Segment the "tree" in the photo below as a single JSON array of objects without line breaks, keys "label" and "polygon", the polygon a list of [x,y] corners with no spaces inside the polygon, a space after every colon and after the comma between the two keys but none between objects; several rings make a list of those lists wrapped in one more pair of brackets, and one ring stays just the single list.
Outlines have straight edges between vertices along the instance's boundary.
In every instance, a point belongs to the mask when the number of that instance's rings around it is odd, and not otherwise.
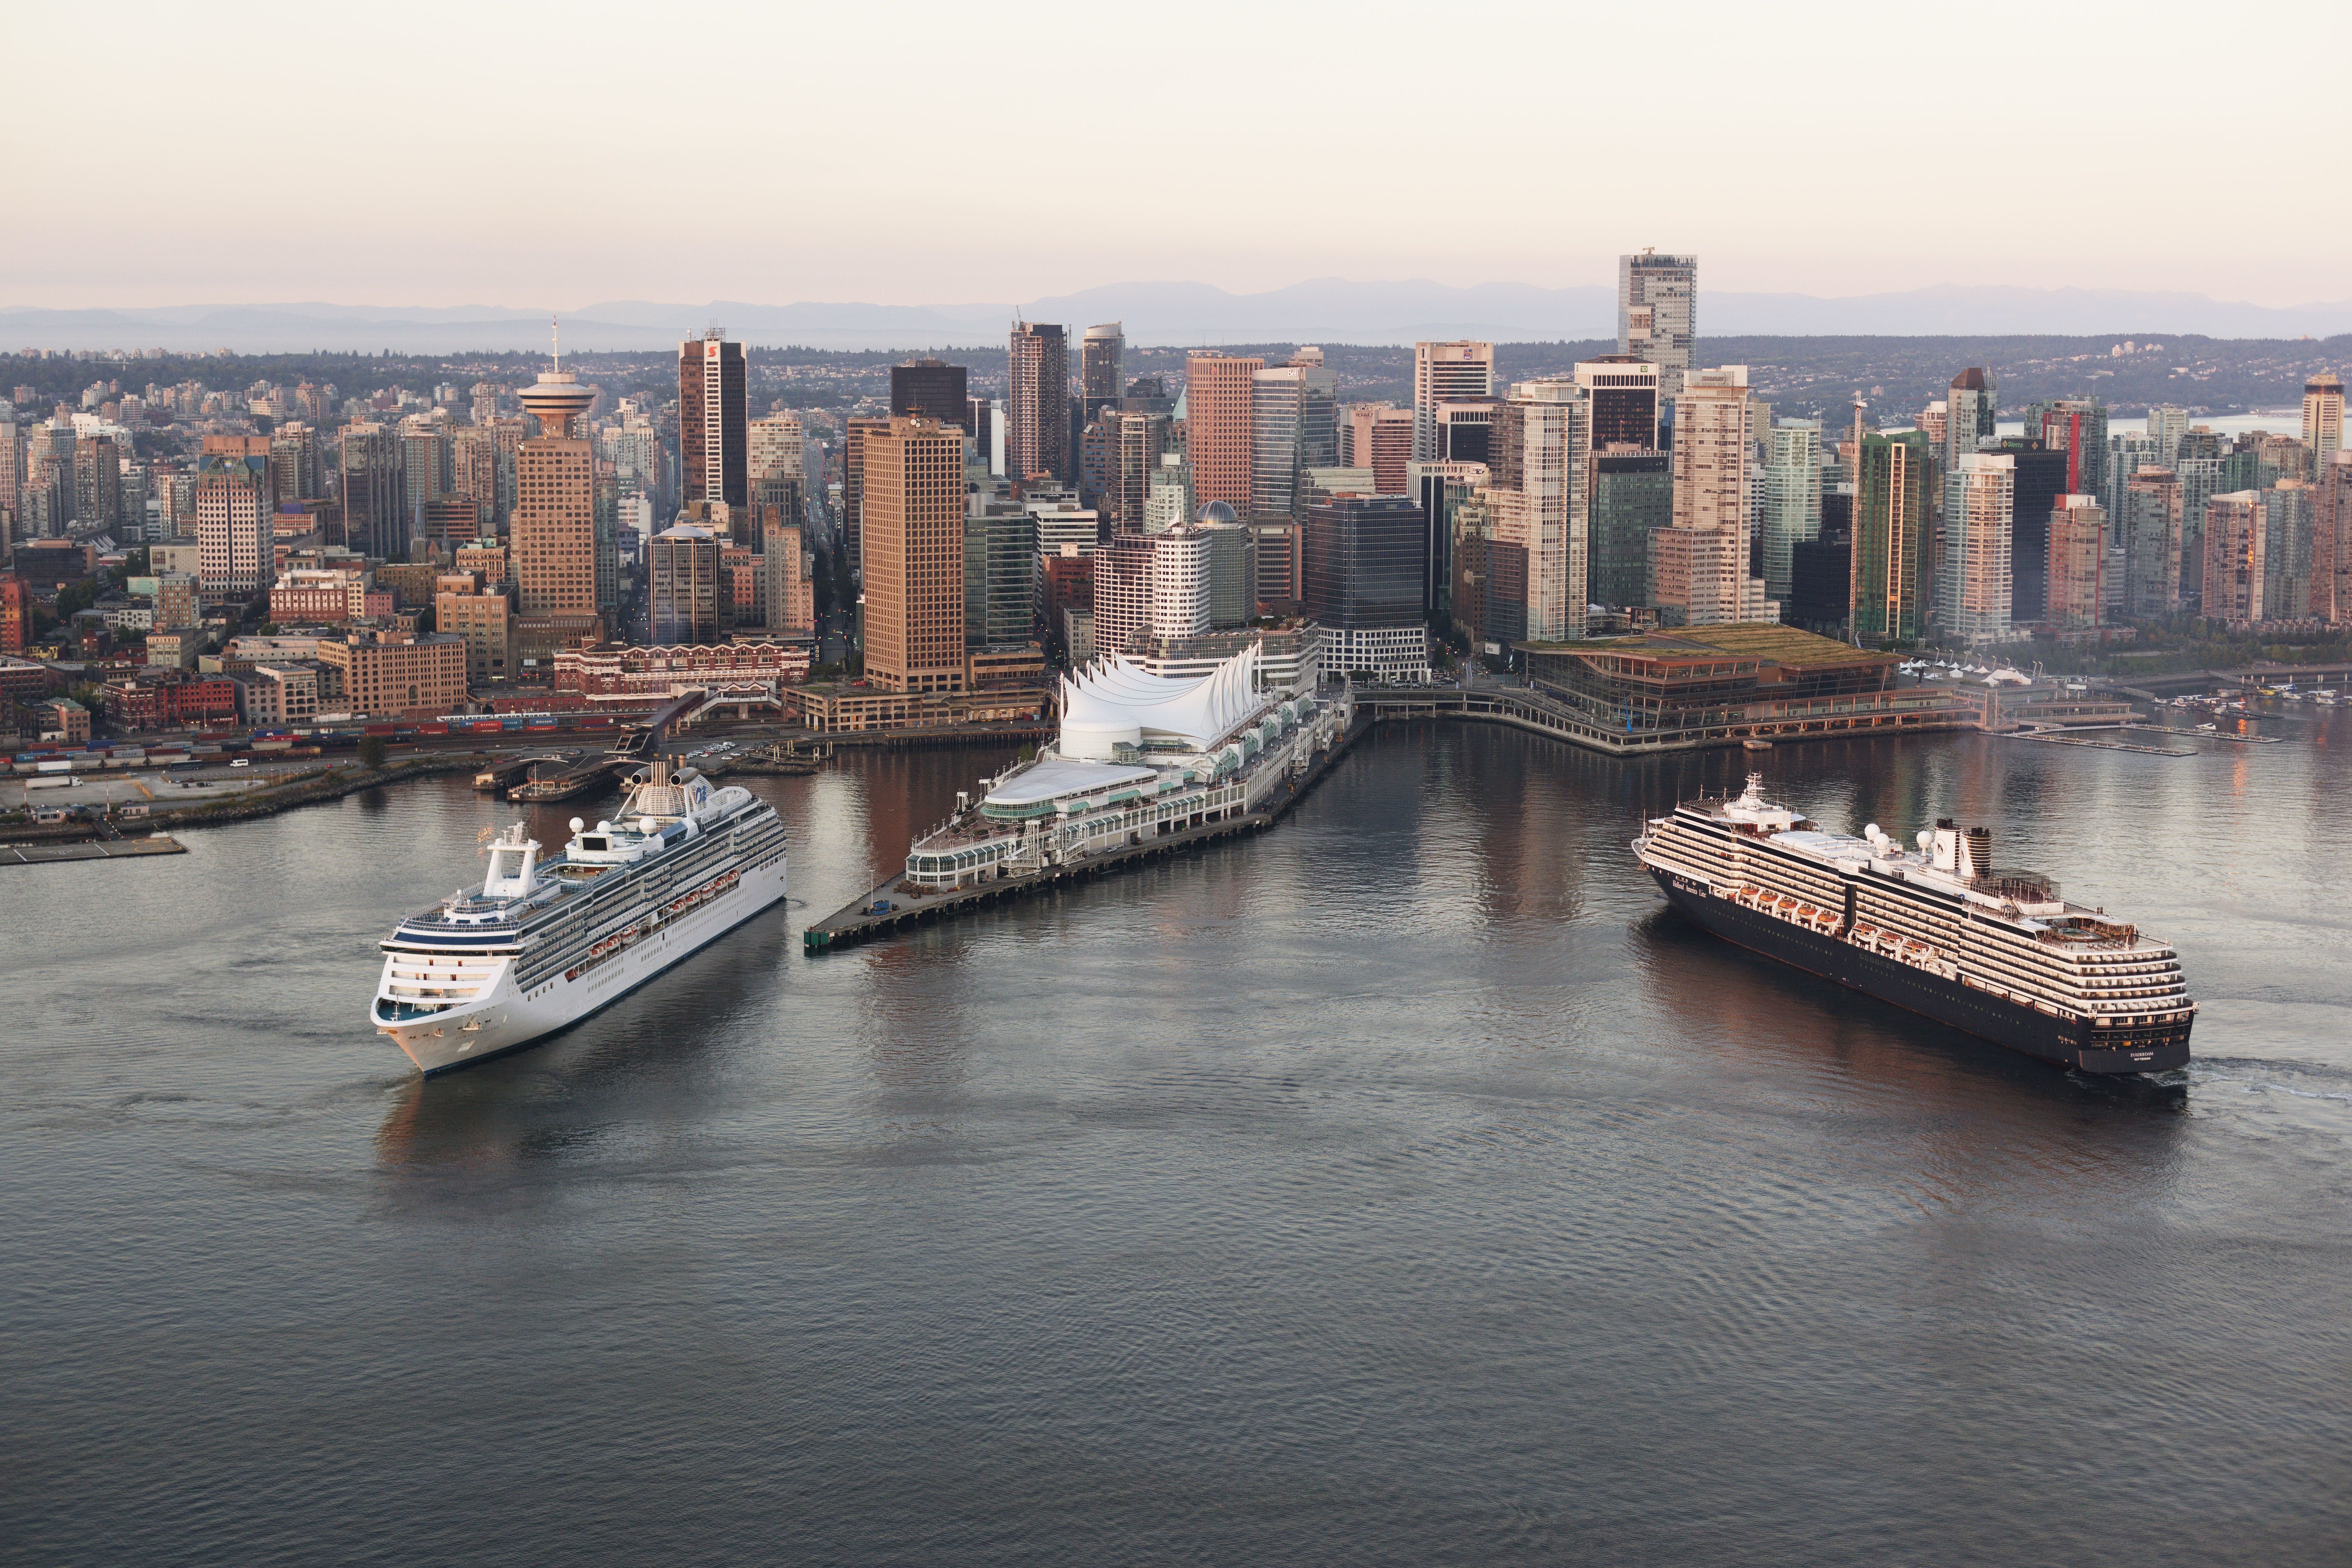
[{"label": "tree", "polygon": [[359,759],[362,765],[372,770],[380,770],[384,766],[386,758],[383,737],[376,735],[367,735],[362,737],[358,749]]}]

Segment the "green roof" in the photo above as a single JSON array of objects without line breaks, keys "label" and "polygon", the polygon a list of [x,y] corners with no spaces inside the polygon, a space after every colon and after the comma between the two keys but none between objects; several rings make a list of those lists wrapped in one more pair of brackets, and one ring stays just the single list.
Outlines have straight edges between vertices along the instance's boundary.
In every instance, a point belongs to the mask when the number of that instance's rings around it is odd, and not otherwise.
[{"label": "green roof", "polygon": [[1765,622],[1662,629],[1627,637],[1571,642],[1527,642],[1517,645],[1522,652],[1547,654],[1587,654],[1607,652],[1659,656],[1752,658],[1790,667],[1894,662],[1897,656],[1869,652],[1843,642],[1790,626]]}]

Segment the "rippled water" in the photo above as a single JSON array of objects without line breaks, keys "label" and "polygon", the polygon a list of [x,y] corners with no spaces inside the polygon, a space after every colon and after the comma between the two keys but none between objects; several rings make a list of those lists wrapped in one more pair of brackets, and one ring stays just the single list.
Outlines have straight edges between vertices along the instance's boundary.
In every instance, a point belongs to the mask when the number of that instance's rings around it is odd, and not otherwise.
[{"label": "rippled water", "polygon": [[1428,726],[1379,733],[1270,835],[874,946],[803,958],[797,926],[857,894],[993,759],[979,752],[866,759],[808,780],[758,781],[793,826],[796,900],[545,1047],[425,1085],[363,1018],[390,920],[476,875],[475,836],[504,813],[455,782],[417,784],[196,836],[175,859],[0,870],[7,952],[0,1087],[6,1555],[24,1562],[1345,1562],[2169,1563],[2341,1561],[2352,1537],[2347,1242],[2352,715],[2275,724],[2296,742],[2170,761],[1970,737],[1783,748],[1766,760],[1775,792],[1833,824],[1983,817],[2001,862],[2036,866],[2179,943],[2203,1006],[2193,1068],[2171,1084],[2077,1079],[1731,950],[1666,913],[1625,849],[1642,814],[1735,781],[1739,754],[1618,764],[1503,731]]}]

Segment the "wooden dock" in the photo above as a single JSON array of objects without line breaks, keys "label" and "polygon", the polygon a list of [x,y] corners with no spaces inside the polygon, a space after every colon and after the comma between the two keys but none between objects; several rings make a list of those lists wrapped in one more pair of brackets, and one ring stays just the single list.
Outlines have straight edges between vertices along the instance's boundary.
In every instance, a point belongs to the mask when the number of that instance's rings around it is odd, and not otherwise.
[{"label": "wooden dock", "polygon": [[146,837],[46,844],[35,843],[0,845],[0,866],[39,865],[71,861],[109,860],[186,853],[184,846],[164,836]]},{"label": "wooden dock", "polygon": [[[1201,847],[1208,843],[1262,831],[1275,824],[1327,773],[1331,765],[1370,726],[1370,717],[1362,716],[1300,776],[1277,786],[1256,810],[1227,819],[1164,835],[1066,864],[1007,877],[955,891],[913,896],[897,893],[903,873],[803,931],[803,952],[814,953],[866,941],[919,924],[1083,881]],[[866,911],[887,901],[888,911],[871,915]]]}]

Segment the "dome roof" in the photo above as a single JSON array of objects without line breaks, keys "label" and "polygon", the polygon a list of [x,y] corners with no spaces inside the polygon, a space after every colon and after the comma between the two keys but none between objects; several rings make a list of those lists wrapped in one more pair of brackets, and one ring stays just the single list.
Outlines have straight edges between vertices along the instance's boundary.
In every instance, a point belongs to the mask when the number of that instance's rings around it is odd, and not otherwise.
[{"label": "dome roof", "polygon": [[1222,500],[1211,500],[1199,509],[1195,521],[1203,524],[1232,524],[1237,522],[1238,519],[1232,506]]}]

